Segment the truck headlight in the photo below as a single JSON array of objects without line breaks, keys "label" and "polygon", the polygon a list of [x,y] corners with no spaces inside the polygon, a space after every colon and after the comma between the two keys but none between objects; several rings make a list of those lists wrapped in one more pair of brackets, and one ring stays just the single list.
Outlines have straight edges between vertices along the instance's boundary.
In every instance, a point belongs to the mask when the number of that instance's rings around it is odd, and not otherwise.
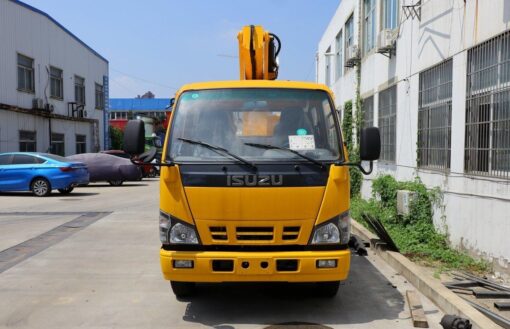
[{"label": "truck headlight", "polygon": [[350,237],[350,217],[348,212],[346,212],[314,228],[313,237],[310,244],[348,244]]},{"label": "truck headlight", "polygon": [[169,215],[161,211],[160,210],[159,223],[159,227],[160,239],[163,244],[199,244],[198,234],[193,226],[176,219]]}]

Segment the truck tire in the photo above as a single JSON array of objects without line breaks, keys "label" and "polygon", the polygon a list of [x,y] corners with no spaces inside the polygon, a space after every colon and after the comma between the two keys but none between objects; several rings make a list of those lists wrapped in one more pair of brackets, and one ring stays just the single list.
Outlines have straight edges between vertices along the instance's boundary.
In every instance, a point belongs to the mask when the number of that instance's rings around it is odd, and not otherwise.
[{"label": "truck tire", "polygon": [[315,295],[319,297],[332,298],[336,296],[340,286],[340,281],[332,281],[330,282],[317,282],[316,285],[314,292],[315,292]]},{"label": "truck tire", "polygon": [[170,281],[171,287],[173,292],[179,300],[179,298],[182,298],[191,297],[195,292],[195,283],[191,282],[182,282]]}]

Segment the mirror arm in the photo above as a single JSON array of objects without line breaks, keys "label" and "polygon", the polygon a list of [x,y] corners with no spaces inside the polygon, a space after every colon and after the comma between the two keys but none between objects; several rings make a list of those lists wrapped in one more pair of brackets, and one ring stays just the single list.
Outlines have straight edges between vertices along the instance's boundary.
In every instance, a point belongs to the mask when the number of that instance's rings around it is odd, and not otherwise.
[{"label": "mirror arm", "polygon": [[135,160],[132,158],[130,158],[130,160],[134,165],[141,166],[146,165],[150,165],[154,167],[158,166],[161,167],[170,167],[175,166],[175,163],[173,162],[166,163],[158,162],[154,163],[150,162],[149,163]]},{"label": "mirror arm", "polygon": [[335,165],[340,166],[346,166],[355,167],[359,169],[363,174],[368,175],[372,173],[373,169],[373,161],[370,161],[369,164],[369,168],[367,171],[361,164],[361,162],[354,163],[352,162],[339,162],[335,163]]}]

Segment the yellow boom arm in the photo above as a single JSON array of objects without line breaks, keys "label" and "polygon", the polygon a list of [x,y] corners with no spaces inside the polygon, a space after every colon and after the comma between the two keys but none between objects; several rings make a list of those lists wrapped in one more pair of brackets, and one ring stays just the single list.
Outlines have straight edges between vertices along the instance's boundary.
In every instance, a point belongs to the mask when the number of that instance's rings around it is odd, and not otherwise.
[{"label": "yellow boom arm", "polygon": [[[279,38],[265,30],[260,26],[245,26],[238,34],[239,48],[240,80],[273,80],[277,78],[278,70],[277,56],[281,46]],[[278,50],[275,46],[275,39],[278,43]]]}]

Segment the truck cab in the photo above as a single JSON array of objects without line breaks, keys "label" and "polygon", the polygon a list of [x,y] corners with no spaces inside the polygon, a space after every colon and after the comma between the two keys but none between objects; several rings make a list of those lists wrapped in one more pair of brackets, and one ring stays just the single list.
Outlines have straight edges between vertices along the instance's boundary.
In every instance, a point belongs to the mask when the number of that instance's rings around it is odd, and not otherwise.
[{"label": "truck cab", "polygon": [[[358,164],[349,163],[331,93],[327,87],[316,83],[259,79],[242,79],[238,81],[228,81],[196,83],[183,86],[176,95],[161,159],[159,232],[161,241],[160,262],[164,278],[170,281],[174,292],[179,298],[192,294],[197,282],[314,282],[317,286],[315,291],[322,296],[335,296],[339,287],[339,283],[347,278],[350,264],[349,166]],[[363,160],[373,160],[378,157],[380,146],[379,134],[376,127],[361,131],[360,154]],[[135,121],[128,123],[125,134],[125,145],[132,154],[141,148],[137,141],[143,134],[143,124]]]}]

